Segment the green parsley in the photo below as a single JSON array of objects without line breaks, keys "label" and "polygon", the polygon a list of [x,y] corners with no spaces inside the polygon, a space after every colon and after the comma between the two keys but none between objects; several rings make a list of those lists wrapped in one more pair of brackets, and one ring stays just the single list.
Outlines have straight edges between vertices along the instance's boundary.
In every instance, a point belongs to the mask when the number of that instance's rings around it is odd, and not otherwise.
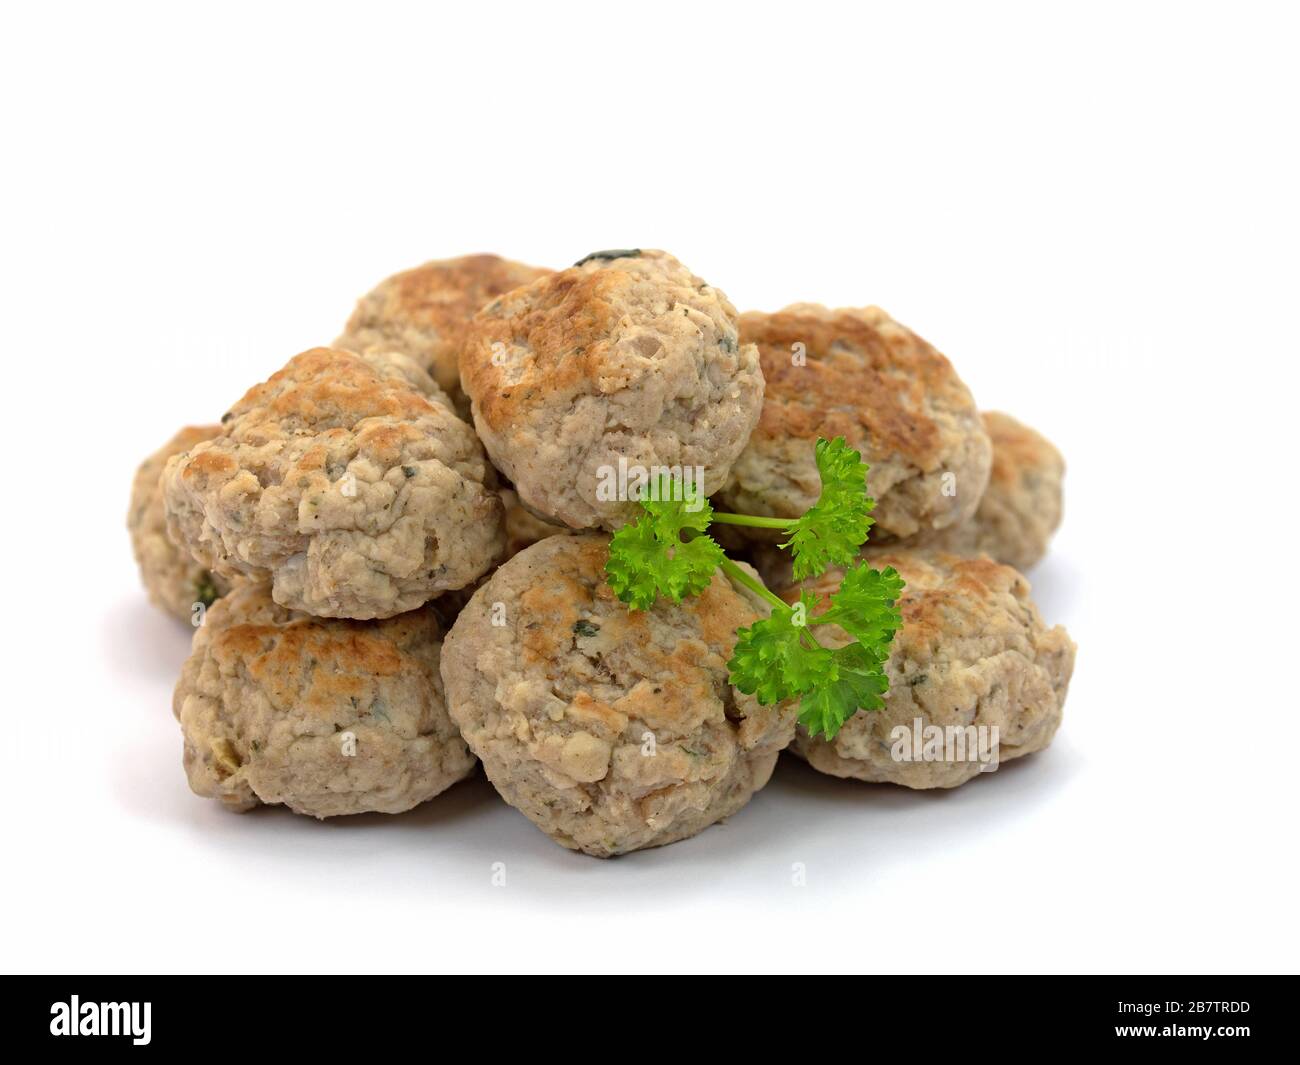
[{"label": "green parsley", "polygon": [[[713,508],[701,496],[702,489],[662,476],[654,486],[648,486],[640,501],[644,514],[636,521],[620,529],[612,538],[606,570],[608,582],[619,598],[635,609],[648,609],[660,594],[678,603],[687,595],[696,595],[710,583],[714,571],[725,559],[721,547],[705,533],[710,523]],[[682,533],[697,534],[684,541]]]},{"label": "green parsley", "polygon": [[612,260],[616,259],[640,257],[642,253],[638,247],[631,249],[613,249],[597,251],[589,254],[577,261],[573,266],[577,267],[594,260]]},{"label": "green parsley", "polygon": [[[740,631],[729,667],[733,685],[765,704],[800,696],[800,721],[812,736],[823,734],[832,739],[844,722],[859,710],[880,710],[889,685],[884,670],[894,634],[902,624],[896,604],[904,583],[892,566],[881,572],[860,561],[846,572],[837,591],[829,596],[829,607],[818,615],[819,598],[804,590],[796,607],[773,608],[771,615]],[[817,641],[813,628],[836,623],[854,639],[844,647],[828,648]]]},{"label": "green parsley", "polygon": [[209,572],[203,571],[196,580],[194,588],[195,602],[202,604],[205,608],[209,608],[220,596],[213,577]]},{"label": "green parsley", "polygon": [[[845,721],[859,710],[880,710],[889,685],[884,670],[893,637],[902,624],[897,602],[904,584],[892,567],[881,572],[856,559],[870,531],[874,503],[866,489],[868,467],[843,438],[817,441],[815,456],[823,487],[816,503],[798,519],[785,519],[715,512],[698,488],[662,476],[639,500],[643,513],[612,536],[606,568],[608,582],[618,597],[634,609],[648,609],[661,595],[674,603],[704,590],[717,568],[771,604],[770,615],[739,631],[729,668],[732,684],[765,705],[799,697],[800,720],[810,734],[833,738]],[[846,569],[840,585],[825,604],[806,590],[792,607],[728,557],[706,531],[715,523],[778,529],[789,534],[780,547],[791,551],[796,580],[819,575],[832,565]],[[814,627],[835,624],[853,639],[845,646],[831,649],[816,639]]]}]

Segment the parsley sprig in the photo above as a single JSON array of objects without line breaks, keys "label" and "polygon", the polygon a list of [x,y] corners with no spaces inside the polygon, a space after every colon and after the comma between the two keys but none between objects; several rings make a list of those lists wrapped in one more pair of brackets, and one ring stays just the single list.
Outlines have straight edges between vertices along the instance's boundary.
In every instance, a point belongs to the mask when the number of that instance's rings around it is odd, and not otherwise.
[{"label": "parsley sprig", "polygon": [[[613,536],[606,568],[609,583],[620,599],[637,609],[648,609],[661,594],[678,603],[687,595],[697,594],[710,583],[714,571],[722,562],[724,554],[720,546],[705,533],[710,523],[713,508],[701,496],[702,488],[661,476],[653,489],[645,491],[640,502],[645,513],[635,522],[622,528]],[[693,539],[682,540],[683,534],[696,534]]]},{"label": "parsley sprig", "polygon": [[[810,734],[833,738],[845,721],[859,710],[880,710],[889,685],[884,670],[892,640],[902,622],[896,603],[905,584],[892,567],[879,572],[857,558],[871,528],[874,504],[865,487],[868,467],[843,438],[817,441],[815,456],[823,488],[816,503],[798,519],[787,519],[715,512],[698,487],[662,477],[641,498],[642,515],[613,534],[606,567],[607,579],[615,594],[634,609],[647,609],[661,595],[675,602],[704,590],[717,568],[771,604],[770,615],[739,631],[729,667],[732,685],[766,705],[797,697],[801,700],[799,718]],[[791,551],[796,580],[817,576],[833,565],[846,570],[837,591],[830,595],[824,609],[821,599],[805,589],[792,606],[729,558],[706,531],[715,523],[779,529],[789,534],[780,546]],[[831,623],[838,626],[853,639],[844,647],[826,647],[812,630]]]}]

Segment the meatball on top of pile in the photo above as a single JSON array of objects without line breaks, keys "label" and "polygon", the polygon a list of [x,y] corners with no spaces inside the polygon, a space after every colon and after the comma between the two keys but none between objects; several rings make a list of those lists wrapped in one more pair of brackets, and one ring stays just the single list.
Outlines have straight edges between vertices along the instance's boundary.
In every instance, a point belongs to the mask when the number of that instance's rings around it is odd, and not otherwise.
[{"label": "meatball on top of pile", "polygon": [[322,617],[385,618],[415,608],[443,592],[469,584],[491,566],[504,548],[503,508],[495,487],[495,476],[472,429],[457,416],[428,376],[403,355],[353,354],[320,347],[298,355],[268,381],[251,389],[223,419],[224,433],[170,459],[162,477],[171,534],[205,564],[223,574],[272,580],[275,601]]},{"label": "meatball on top of pile", "polygon": [[229,590],[229,581],[212,573],[174,542],[167,531],[166,514],[160,479],[167,460],[201,442],[217,436],[223,431],[220,425],[183,428],[140,465],[133,481],[128,523],[133,550],[143,583],[152,604],[182,620],[191,620],[196,602],[206,607]]},{"label": "meatball on top of pile", "polygon": [[971,394],[944,356],[878,308],[831,310],[816,304],[796,304],[774,314],[748,312],[740,317],[741,341],[758,345],[766,388],[761,420],[719,497],[722,508],[760,516],[797,518],[816,502],[821,486],[814,456],[815,439],[842,436],[870,463],[869,490],[876,501],[874,537],[910,538],[956,524],[973,515],[988,478],[992,449]]},{"label": "meatball on top of pile", "polygon": [[993,444],[993,458],[989,484],[972,519],[941,532],[927,546],[957,554],[986,554],[1017,569],[1026,570],[1040,561],[1062,519],[1064,462],[1060,453],[1045,437],[1005,414],[987,411],[982,418]]},{"label": "meatball on top of pile", "polygon": [[314,618],[296,614],[273,602],[265,585],[243,585],[213,606],[197,633],[172,701],[184,735],[184,764],[192,790],[242,812],[260,803],[286,805],[296,812],[321,818],[370,811],[398,814],[434,796],[470,773],[475,762],[447,715],[439,671],[439,630],[430,609],[375,623]]},{"label": "meatball on top of pile", "polygon": [[[983,764],[993,765],[1046,748],[1060,725],[1076,648],[1063,627],[1047,628],[1030,598],[1030,584],[1016,570],[988,559],[902,550],[875,554],[870,561],[878,568],[893,566],[907,582],[900,601],[903,624],[894,639],[886,669],[890,685],[882,711],[861,711],[849,718],[833,740],[810,739],[801,727],[792,749],[818,770],[836,776],[922,788],[947,788],[959,785],[979,774],[978,733],[962,733],[962,758],[925,760],[919,750],[910,761],[895,759],[898,727],[915,736],[915,722],[944,729],[987,726],[986,741],[991,744],[993,725],[998,729],[998,757]],[[843,572],[833,569],[802,585],[825,600],[838,586]],[[830,625],[818,629],[818,638],[829,646],[843,646],[850,638],[837,627]],[[800,585],[781,592],[788,602],[797,600]]]},{"label": "meatball on top of pile", "polygon": [[616,527],[636,512],[628,479],[661,468],[701,468],[705,494],[718,490],[757,421],[762,402],[763,381],[755,348],[738,340],[734,309],[725,296],[663,251],[603,252],[495,300],[476,315],[461,355],[461,379],[472,402],[474,422],[492,459],[514,484],[522,500],[538,514],[573,528]]},{"label": "meatball on top of pile", "polygon": [[334,347],[355,351],[395,351],[409,356],[426,369],[462,413],[468,413],[468,402],[459,386],[458,357],[470,320],[481,307],[502,294],[552,272],[548,269],[530,266],[486,253],[430,262],[387,278],[360,300]]},{"label": "meatball on top of pile", "polygon": [[729,684],[727,665],[739,626],[751,624],[759,613],[718,574],[703,593],[675,605],[662,600],[646,611],[631,611],[612,594],[604,578],[608,539],[590,535],[558,535],[531,546],[503,565],[472,597],[446,639],[442,667],[451,715],[500,794],[563,846],[603,857],[684,839],[738,810],[767,782],[779,753],[793,735],[794,706],[764,707]]}]

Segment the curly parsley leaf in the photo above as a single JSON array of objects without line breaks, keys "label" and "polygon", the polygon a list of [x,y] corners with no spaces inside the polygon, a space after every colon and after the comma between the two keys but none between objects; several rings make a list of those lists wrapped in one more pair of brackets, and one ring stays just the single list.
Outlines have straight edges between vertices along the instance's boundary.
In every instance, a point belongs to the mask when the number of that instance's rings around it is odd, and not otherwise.
[{"label": "curly parsley leaf", "polygon": [[880,710],[889,687],[885,669],[892,641],[903,621],[897,603],[905,584],[893,567],[879,571],[860,561],[845,572],[838,589],[831,595],[827,609],[809,621],[811,625],[836,624],[853,638],[852,642],[833,651],[835,678],[801,699],[800,720],[812,737],[823,733],[829,740],[835,736],[846,720],[859,710]]},{"label": "curly parsley leaf", "polygon": [[859,562],[846,571],[836,592],[831,595],[829,608],[812,620],[812,624],[837,624],[861,644],[871,647],[887,647],[901,624],[901,616],[895,604],[905,584],[893,566],[879,572],[864,562]]},{"label": "curly parsley leaf", "polygon": [[818,685],[833,681],[835,673],[832,653],[819,645],[800,621],[817,602],[809,593],[803,592],[798,610],[786,605],[774,606],[771,615],[739,630],[732,657],[728,664],[732,684],[743,693],[755,695],[761,704],[767,705],[814,690]]},{"label": "curly parsley leaf", "polygon": [[[818,599],[804,589],[796,606],[774,606],[770,616],[740,631],[729,667],[732,684],[765,705],[800,696],[799,719],[811,736],[834,737],[845,722],[859,710],[880,710],[889,685],[884,671],[893,637],[902,622],[896,603],[904,584],[892,568],[880,573],[861,562],[848,571],[825,611],[814,617]],[[810,630],[816,625],[835,623],[855,639],[839,648],[822,647]]]},{"label": "curly parsley leaf", "polygon": [[[661,594],[678,603],[687,595],[697,594],[707,586],[724,557],[721,547],[705,533],[711,521],[712,509],[700,493],[700,487],[662,476],[643,496],[639,503],[644,511],[636,521],[622,527],[612,537],[605,569],[609,584],[619,599],[636,609],[648,609]],[[695,534],[688,540],[682,540],[682,533]]]},{"label": "curly parsley leaf", "polygon": [[[892,568],[877,572],[857,557],[871,527],[874,502],[866,493],[867,466],[843,438],[817,441],[815,456],[823,487],[817,503],[798,520],[715,513],[696,486],[662,476],[640,501],[642,515],[612,536],[606,570],[611,589],[634,609],[648,609],[661,594],[675,602],[704,590],[718,567],[772,605],[770,615],[739,631],[729,666],[732,685],[766,705],[794,698],[800,699],[799,719],[811,735],[833,737],[857,710],[880,710],[889,687],[885,670],[891,642],[902,623],[897,601],[905,584]],[[818,616],[819,599],[805,590],[791,607],[727,557],[706,531],[713,522],[786,530],[797,581],[816,576],[833,564],[845,570],[839,586]],[[845,647],[826,647],[814,636],[814,627],[835,624],[852,638]]]},{"label": "curly parsley leaf", "polygon": [[845,722],[859,710],[873,711],[883,708],[883,697],[888,690],[888,680],[883,671],[884,661],[876,652],[856,642],[832,651],[835,670],[834,679],[803,695],[800,704],[799,719],[811,736],[825,735],[827,739],[833,739]]},{"label": "curly parsley leaf", "polygon": [[780,546],[790,548],[793,555],[794,578],[798,580],[817,575],[832,565],[847,566],[852,564],[873,523],[870,513],[874,508],[874,501],[867,493],[866,480],[869,467],[841,436],[832,440],[818,439],[815,449],[815,460],[821,478],[822,488],[818,501],[790,526],[790,537]]}]

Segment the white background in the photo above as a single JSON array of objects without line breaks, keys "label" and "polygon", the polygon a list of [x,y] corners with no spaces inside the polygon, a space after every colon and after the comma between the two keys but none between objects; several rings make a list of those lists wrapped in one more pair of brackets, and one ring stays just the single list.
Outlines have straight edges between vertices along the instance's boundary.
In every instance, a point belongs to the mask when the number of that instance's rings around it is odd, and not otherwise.
[{"label": "white background", "polygon": [[[5,488],[3,535],[4,968],[22,970],[671,970],[1244,971],[1297,969],[1297,753],[1294,403],[1297,383],[1297,24],[1285,5],[676,4],[7,5],[0,20]],[[685,843],[604,863],[558,849],[477,778],[408,815],[318,823],[274,809],[239,818],[188,793],[169,698],[190,634],[150,608],[138,587],[123,521],[133,466],[183,423],[209,421],[294,353],[335,336],[358,296],[387,274],[430,258],[483,250],[558,267],[598,247],[666,247],[744,308],[772,309],[795,300],[882,305],[947,352],[984,407],[1006,409],[1052,436],[1069,459],[1066,525],[1032,580],[1045,617],[1068,626],[1080,649],[1063,728],[1050,750],[947,794],[830,781],[791,761],[739,816]],[[506,862],[507,886],[489,885],[495,861]]]}]

